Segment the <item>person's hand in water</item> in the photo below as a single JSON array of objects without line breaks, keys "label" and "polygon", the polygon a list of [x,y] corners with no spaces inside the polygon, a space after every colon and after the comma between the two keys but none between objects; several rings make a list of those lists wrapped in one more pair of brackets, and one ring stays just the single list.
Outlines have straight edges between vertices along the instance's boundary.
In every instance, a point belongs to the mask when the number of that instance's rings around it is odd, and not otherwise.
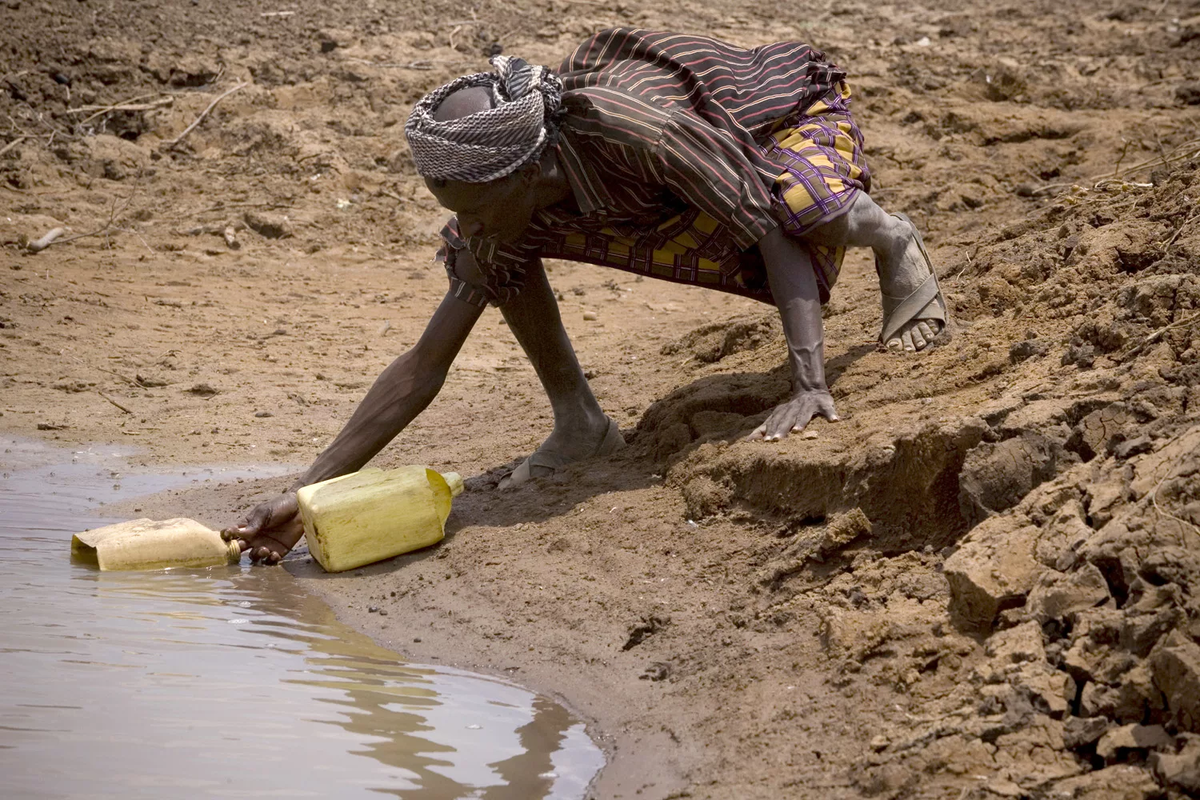
[{"label": "person's hand in water", "polygon": [[222,531],[222,537],[228,541],[238,541],[243,553],[249,553],[252,563],[278,564],[303,535],[303,526],[299,513],[297,497],[295,491],[289,491],[272,500],[261,503],[253,509],[238,523]]}]

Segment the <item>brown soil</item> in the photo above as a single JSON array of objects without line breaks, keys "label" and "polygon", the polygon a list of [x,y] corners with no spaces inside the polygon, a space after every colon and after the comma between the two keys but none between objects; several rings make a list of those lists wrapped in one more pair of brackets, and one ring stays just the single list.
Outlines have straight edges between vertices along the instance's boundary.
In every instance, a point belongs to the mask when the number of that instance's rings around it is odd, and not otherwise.
[{"label": "brown soil", "polygon": [[[498,313],[486,313],[435,404],[377,460],[384,466],[420,462],[473,475],[440,547],[342,576],[322,576],[302,557],[288,563],[349,621],[413,657],[495,671],[562,697],[589,718],[612,760],[594,788],[597,797],[1153,798],[1200,791],[1200,172],[1200,2],[812,3],[656,2],[297,2],[274,9],[245,0],[103,4],[93,0],[5,0],[0,43],[0,387],[0,428],[70,442],[136,442],[148,463],[278,461],[304,466],[329,441],[380,369],[414,340],[445,287],[430,257],[443,215],[413,173],[400,130],[410,103],[436,84],[482,65],[494,46],[551,64],[591,30],[616,24],[699,30],[745,45],[792,37],[822,45],[851,72],[881,204],[911,214],[924,229],[955,315],[949,340],[922,356],[878,352],[878,293],[866,255],[854,253],[826,314],[830,375],[844,421],[772,444],[738,442],[786,392],[782,340],[769,309],[733,298],[569,264],[550,265],[568,327],[598,395],[635,444],[621,455],[510,494],[493,491],[497,477],[549,432],[549,406]],[[187,514],[223,526],[282,481],[175,494],[144,504],[146,513]],[[22,246],[59,224],[83,236],[31,255]],[[168,145],[220,94],[244,81],[177,146]],[[139,110],[81,111],[134,98]]]}]

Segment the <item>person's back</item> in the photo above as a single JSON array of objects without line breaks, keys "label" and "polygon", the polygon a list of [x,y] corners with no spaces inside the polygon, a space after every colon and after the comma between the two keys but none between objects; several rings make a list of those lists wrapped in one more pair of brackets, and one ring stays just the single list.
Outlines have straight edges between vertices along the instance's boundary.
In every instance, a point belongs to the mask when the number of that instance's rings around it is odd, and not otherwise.
[{"label": "person's back", "polygon": [[827,61],[824,53],[800,42],[782,42],[746,49],[704,36],[624,28],[604,30],[580,44],[561,64],[558,74],[564,88],[564,103],[570,112],[573,101],[612,93],[636,96],[664,108],[689,108],[715,127],[735,133],[739,129],[758,139],[779,121],[806,108],[846,77],[844,71]]}]

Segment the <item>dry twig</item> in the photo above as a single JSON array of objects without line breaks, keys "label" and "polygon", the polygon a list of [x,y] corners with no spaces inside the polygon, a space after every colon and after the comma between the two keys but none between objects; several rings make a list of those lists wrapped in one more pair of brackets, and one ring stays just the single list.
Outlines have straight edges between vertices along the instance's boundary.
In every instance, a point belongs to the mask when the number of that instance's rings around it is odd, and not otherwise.
[{"label": "dry twig", "polygon": [[381,68],[419,70],[421,71],[430,70],[439,65],[450,65],[455,64],[460,65],[465,62],[438,61],[428,60],[417,60],[405,63],[390,63],[378,62],[367,59],[353,58],[348,58],[344,61],[351,63],[358,63]]},{"label": "dry twig", "polygon": [[0,156],[1,156],[20,143],[30,137],[26,135],[22,135],[0,148]]},{"label": "dry twig", "polygon": [[1138,354],[1147,347],[1157,342],[1170,330],[1195,322],[1200,321],[1200,313],[1178,320],[1155,331],[1150,334],[1141,342],[1133,347],[1121,356],[1119,361],[1124,361],[1133,356]]},{"label": "dry twig", "polygon": [[[116,217],[126,209],[135,195],[131,194],[124,202],[118,211],[116,199],[114,198],[107,223],[102,227],[96,230],[71,236],[64,238],[60,238],[65,229],[55,228],[40,239],[25,246],[30,253],[36,253],[47,248],[53,244],[62,244],[90,237],[105,235],[113,231],[127,231],[114,225]],[[142,239],[147,248],[154,252],[152,248]]]},{"label": "dry twig", "polygon": [[230,95],[249,85],[249,82],[242,82],[215,98],[185,130],[178,137],[163,144],[168,148],[174,147],[181,143],[200,123],[213,109],[217,104]]},{"label": "dry twig", "polygon": [[96,392],[99,396],[127,414],[133,415],[135,413],[105,394],[97,390]]},{"label": "dry twig", "polygon": [[1182,233],[1185,228],[1200,216],[1200,211],[1196,211],[1191,214],[1175,231],[1169,239],[1164,242],[1163,247],[1163,252],[1164,256]]},{"label": "dry twig", "polygon": [[[1150,167],[1164,166],[1200,155],[1200,139],[1192,139],[1181,144],[1168,153],[1121,169],[1119,160],[1118,167],[1112,174],[1096,175],[1083,181],[1094,189],[1116,182],[1123,177]],[[1049,193],[1059,189],[1075,187],[1078,183],[1067,182],[1050,184],[1033,190],[1032,194],[1036,196]],[[1153,184],[1132,184],[1144,188]],[[1124,159],[1124,148],[1120,158]]]},{"label": "dry twig", "polygon": [[115,111],[148,111],[170,105],[174,102],[174,98],[170,96],[163,97],[148,103],[137,103],[136,101],[156,96],[152,94],[141,96],[107,106],[84,106],[67,110],[71,114],[78,113],[95,112],[76,124],[81,126],[107,113]]}]

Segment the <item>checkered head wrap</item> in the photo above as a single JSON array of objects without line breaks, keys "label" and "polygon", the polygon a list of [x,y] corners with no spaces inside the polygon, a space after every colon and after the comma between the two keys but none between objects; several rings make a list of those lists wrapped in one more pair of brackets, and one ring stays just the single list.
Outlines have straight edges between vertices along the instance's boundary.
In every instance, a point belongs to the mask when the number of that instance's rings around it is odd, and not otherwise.
[{"label": "checkered head wrap", "polygon": [[[516,57],[496,56],[490,60],[496,72],[467,75],[434,90],[417,103],[406,122],[405,131],[418,171],[423,177],[472,183],[485,183],[505,177],[536,158],[557,141],[558,123],[562,116],[562,83],[554,73],[544,66],[534,66]],[[453,120],[439,121],[434,118],[435,109],[452,93],[471,87],[490,88],[494,107]]]}]

